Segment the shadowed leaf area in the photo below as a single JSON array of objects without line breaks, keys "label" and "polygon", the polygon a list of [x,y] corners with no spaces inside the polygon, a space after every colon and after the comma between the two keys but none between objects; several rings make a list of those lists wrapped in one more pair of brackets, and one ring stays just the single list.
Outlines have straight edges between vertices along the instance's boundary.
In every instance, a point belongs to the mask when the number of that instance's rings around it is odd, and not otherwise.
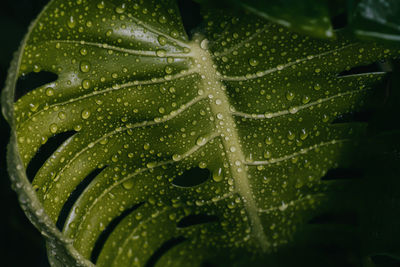
[{"label": "shadowed leaf area", "polygon": [[[338,242],[358,224],[352,211],[338,211],[339,206],[353,207],[340,198],[346,194],[346,183],[362,180],[363,172],[351,165],[361,137],[366,137],[369,115],[360,118],[347,114],[365,114],[374,92],[381,90],[385,73],[362,67],[354,74],[349,70],[399,55],[400,50],[372,43],[362,43],[346,38],[339,30],[334,40],[322,40],[300,35],[244,11],[203,10],[203,20],[188,38],[176,1],[68,1],[56,0],[49,3],[32,26],[14,63],[3,99],[15,113],[7,116],[18,137],[12,141],[25,169],[51,138],[67,132],[62,140],[41,162],[32,181],[33,193],[22,186],[31,203],[44,208],[41,213],[30,207],[32,220],[48,235],[49,260],[54,264],[91,265],[90,258],[99,266],[240,266],[251,263],[255,266],[288,262],[282,251],[294,251],[293,244],[298,243],[305,256],[310,247],[317,246],[319,233],[327,233]],[[25,94],[13,103],[12,91],[18,78],[41,72],[58,75]],[[358,252],[349,252],[348,247],[326,244],[319,248],[332,257],[317,256],[309,263],[326,262],[338,255],[354,264]],[[16,153],[11,169],[20,170]],[[55,229],[58,220],[62,235]],[[23,174],[16,178],[26,182]]]}]

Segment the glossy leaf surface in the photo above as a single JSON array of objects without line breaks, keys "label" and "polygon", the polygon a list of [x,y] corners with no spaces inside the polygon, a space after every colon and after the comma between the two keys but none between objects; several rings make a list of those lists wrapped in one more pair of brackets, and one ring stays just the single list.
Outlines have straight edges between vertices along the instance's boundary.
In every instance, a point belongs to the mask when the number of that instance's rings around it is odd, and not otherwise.
[{"label": "glossy leaf surface", "polygon": [[[26,211],[48,238],[50,255],[53,263],[62,262],[79,265],[88,265],[97,241],[104,230],[117,218],[121,219],[105,242],[96,263],[100,266],[142,266],[154,261],[161,266],[200,265],[202,261],[227,251],[242,250],[253,256],[272,252],[290,241],[297,229],[322,210],[332,183],[319,180],[329,169],[341,166],[353,146],[352,139],[364,133],[366,125],[362,123],[332,124],[336,117],[361,108],[364,100],[383,77],[383,73],[369,73],[340,77],[340,72],[400,53],[374,44],[359,44],[340,36],[334,41],[322,41],[299,35],[247,13],[235,15],[220,11],[210,11],[205,17],[205,28],[190,40],[184,30],[175,1],[67,1],[51,1],[32,26],[13,64],[3,100],[8,109],[4,112],[15,132],[10,147],[10,168],[21,185],[20,194],[30,200]],[[23,172],[37,152],[52,136],[75,131],[73,135],[63,142],[38,171],[30,187]],[[43,71],[55,73],[58,79],[33,90],[15,102],[13,114],[11,108],[16,79],[29,73]],[[74,191],[89,176],[93,179],[73,205],[61,234],[54,227],[66,202]]]},{"label": "glossy leaf surface", "polygon": [[278,24],[289,28],[297,32],[320,38],[330,38],[334,37],[334,32],[331,25],[328,1],[318,1],[310,0],[302,1],[290,0],[268,1],[246,0],[225,0],[216,2],[209,0],[197,0],[195,1],[206,5],[227,6],[243,8],[256,15]]},{"label": "glossy leaf surface", "polygon": [[374,39],[379,39],[389,41],[399,42],[400,40],[399,33],[400,35],[400,2],[395,0],[363,0],[361,1],[350,1],[349,6],[349,19],[355,34],[360,37]]}]

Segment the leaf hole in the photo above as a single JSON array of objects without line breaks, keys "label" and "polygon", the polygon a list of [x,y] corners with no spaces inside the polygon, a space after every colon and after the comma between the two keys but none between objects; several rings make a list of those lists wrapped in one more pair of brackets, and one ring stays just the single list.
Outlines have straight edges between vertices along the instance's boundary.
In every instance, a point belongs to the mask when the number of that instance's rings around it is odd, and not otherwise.
[{"label": "leaf hole", "polygon": [[48,139],[46,143],[40,147],[36,153],[27,166],[26,173],[29,181],[32,182],[35,176],[39,170],[44,164],[49,157],[56,151],[59,146],[76,133],[76,131],[69,131],[60,133]]},{"label": "leaf hole", "polygon": [[74,204],[77,200],[79,197],[87,187],[94,179],[97,175],[101,173],[107,166],[104,166],[106,167],[96,169],[94,170],[87,176],[83,179],[70,195],[67,200],[64,204],[56,222],[56,226],[61,232],[63,228],[67,218]]},{"label": "leaf hole", "polygon": [[324,181],[335,180],[343,180],[356,179],[360,179],[363,177],[363,173],[362,171],[358,169],[344,168],[334,168],[336,169],[331,169],[320,179]]},{"label": "leaf hole", "polygon": [[54,73],[45,71],[41,71],[39,72],[31,72],[27,74],[23,75],[17,80],[14,98],[14,101],[16,101],[23,96],[29,92],[39,87],[44,85],[55,81],[58,79],[58,75]]},{"label": "leaf hole", "polygon": [[105,243],[111,234],[122,220],[132,212],[139,208],[144,202],[141,202],[124,211],[118,216],[116,217],[111,221],[100,235],[97,240],[94,246],[92,251],[90,260],[95,264],[96,263],[101,251],[103,248]]},{"label": "leaf hole", "polygon": [[211,176],[211,174],[210,170],[197,167],[191,169],[186,171],[181,175],[178,176],[173,179],[172,184],[179,187],[193,187],[201,184],[208,180]]},{"label": "leaf hole", "polygon": [[199,25],[202,21],[202,17],[200,13],[200,5],[197,3],[191,0],[178,0],[178,5],[180,12],[184,28],[190,39],[192,38],[194,29],[199,26]]},{"label": "leaf hole", "polygon": [[332,17],[331,19],[331,23],[334,30],[336,30],[344,28],[348,25],[348,21],[347,17],[348,17],[347,13],[341,13],[337,15]]},{"label": "leaf hole", "polygon": [[356,213],[355,212],[345,211],[341,212],[334,212],[324,213],[313,218],[308,222],[311,224],[342,224],[356,226],[358,225],[358,218]]},{"label": "leaf hole", "polygon": [[183,218],[177,223],[177,227],[182,228],[184,228],[195,225],[209,223],[218,221],[219,219],[218,217],[214,215],[200,214],[191,214],[193,215],[189,215]]},{"label": "leaf hole", "polygon": [[165,242],[154,252],[145,265],[145,267],[154,267],[158,260],[166,253],[171,249],[186,240],[183,236],[178,236],[180,237],[173,238]]},{"label": "leaf hole", "polygon": [[376,62],[373,63],[368,65],[357,66],[347,70],[343,71],[338,74],[338,77],[342,77],[354,75],[367,73],[380,72],[382,71],[382,67],[380,63]]},{"label": "leaf hole", "polygon": [[336,117],[332,122],[332,124],[346,123],[355,122],[370,122],[375,112],[371,110],[364,110],[366,111],[361,111],[348,113],[342,114]]}]

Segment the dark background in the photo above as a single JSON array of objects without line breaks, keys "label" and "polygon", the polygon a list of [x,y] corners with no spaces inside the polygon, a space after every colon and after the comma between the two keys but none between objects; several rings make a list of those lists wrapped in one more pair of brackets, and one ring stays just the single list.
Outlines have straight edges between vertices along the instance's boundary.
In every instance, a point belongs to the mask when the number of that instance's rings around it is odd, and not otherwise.
[{"label": "dark background", "polygon": [[[0,117],[1,145],[0,171],[1,175],[0,182],[0,201],[1,205],[0,226],[1,232],[0,237],[1,247],[0,245],[1,261],[0,265],[6,267],[17,267],[22,266],[45,267],[49,266],[47,259],[44,241],[39,232],[29,221],[25,216],[18,203],[16,194],[11,188],[6,169],[6,147],[9,137],[9,126],[1,115]],[[17,49],[30,23],[39,13],[48,0],[1,0],[0,17],[0,88],[4,88],[5,81],[9,64],[12,59],[13,54]]]}]

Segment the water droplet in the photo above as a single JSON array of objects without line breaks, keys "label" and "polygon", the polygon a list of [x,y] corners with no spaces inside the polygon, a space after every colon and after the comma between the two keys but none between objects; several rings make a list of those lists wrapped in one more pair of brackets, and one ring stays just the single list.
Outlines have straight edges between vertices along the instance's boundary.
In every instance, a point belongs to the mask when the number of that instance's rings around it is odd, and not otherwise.
[{"label": "water droplet", "polygon": [[146,164],[147,168],[153,168],[157,166],[157,162],[150,162]]},{"label": "water droplet", "polygon": [[67,26],[72,29],[73,28],[76,26],[76,22],[73,16],[70,16],[70,17],[67,22]]},{"label": "water droplet", "polygon": [[300,134],[300,138],[301,140],[305,140],[308,136],[308,134],[305,129],[302,129]]},{"label": "water droplet", "polygon": [[201,162],[198,164],[199,168],[203,169],[207,167],[207,164],[205,162]]},{"label": "water droplet", "polygon": [[256,66],[259,64],[258,60],[253,58],[251,58],[250,57],[249,62],[250,65],[255,67]]},{"label": "water droplet", "polygon": [[86,61],[82,61],[80,64],[80,70],[85,73],[90,71],[90,63]]},{"label": "water droplet", "polygon": [[265,151],[263,156],[264,156],[265,159],[267,159],[271,158],[271,154],[270,151]]},{"label": "water droplet", "polygon": [[105,6],[104,1],[101,1],[101,2],[97,4],[97,8],[99,9],[103,9]]},{"label": "water droplet", "polygon": [[58,113],[58,115],[59,119],[64,120],[66,117],[66,113],[62,111]]},{"label": "water droplet", "polygon": [[173,72],[173,68],[170,66],[166,66],[164,70],[166,74],[171,74]]},{"label": "water droplet", "polygon": [[290,140],[294,140],[295,136],[295,134],[290,131],[288,131],[287,139],[288,138]]},{"label": "water droplet", "polygon": [[85,54],[86,56],[88,52],[86,48],[81,48],[80,50],[80,54],[84,56]]},{"label": "water droplet", "polygon": [[125,8],[126,8],[125,4],[122,4],[122,5],[115,8],[115,12],[119,14],[121,14],[125,12]]},{"label": "water droplet", "polygon": [[53,123],[52,125],[51,123],[49,129],[51,133],[56,133],[58,129],[57,124]]},{"label": "water droplet", "polygon": [[82,87],[85,89],[89,89],[91,87],[91,83],[90,80],[84,79],[82,82]]},{"label": "water droplet", "polygon": [[29,106],[30,110],[33,112],[37,110],[39,106],[37,103],[30,103]]},{"label": "water droplet", "polygon": [[303,96],[302,98],[302,102],[303,104],[307,104],[310,100],[310,97],[306,96]]},{"label": "water droplet", "polygon": [[289,109],[289,113],[293,114],[297,113],[298,109],[297,107],[292,107],[290,108]]},{"label": "water droplet", "polygon": [[231,145],[230,150],[231,152],[235,152],[236,151],[236,147],[232,146]]},{"label": "water droplet", "polygon": [[162,46],[163,46],[167,43],[167,39],[163,36],[159,36],[158,39],[159,44]]},{"label": "water droplet", "polygon": [[294,99],[295,94],[292,92],[287,92],[286,95],[286,99],[290,101]]},{"label": "water droplet", "polygon": [[314,85],[314,89],[316,90],[320,90],[321,88],[321,87],[318,83]]},{"label": "water droplet", "polygon": [[272,144],[272,138],[270,137],[266,137],[265,139],[265,143],[268,145]]},{"label": "water droplet", "polygon": [[144,150],[149,150],[150,146],[150,144],[149,143],[145,143],[143,146]]},{"label": "water droplet", "polygon": [[320,68],[316,68],[315,71],[317,73],[318,73],[322,70]]},{"label": "water droplet", "polygon": [[182,159],[182,156],[178,154],[174,154],[172,157],[173,161],[178,161]]},{"label": "water droplet", "polygon": [[89,110],[85,109],[83,111],[82,109],[81,115],[82,119],[88,119],[90,117],[91,113]]},{"label": "water droplet", "polygon": [[118,155],[113,155],[111,158],[112,162],[118,162]]},{"label": "water droplet", "polygon": [[328,122],[329,120],[329,116],[325,114],[323,114],[322,121],[324,122]]},{"label": "water droplet", "polygon": [[46,95],[49,96],[53,96],[54,94],[54,89],[50,87],[46,89]]},{"label": "water droplet", "polygon": [[134,184],[133,179],[130,179],[122,183],[122,186],[126,189],[128,190],[133,188]]},{"label": "water droplet", "polygon": [[159,113],[164,114],[165,112],[165,108],[163,107],[161,107],[158,109]]},{"label": "water droplet", "polygon": [[166,50],[162,49],[160,49],[156,51],[156,55],[159,57],[165,57],[166,55]]},{"label": "water droplet", "polygon": [[196,143],[198,146],[202,146],[206,144],[207,140],[204,136],[201,136],[197,138]]},{"label": "water droplet", "polygon": [[158,19],[158,20],[161,24],[165,24],[167,22],[167,18],[164,16],[160,16]]},{"label": "water droplet", "polygon": [[264,114],[265,118],[272,118],[273,117],[273,113],[269,112],[267,112]]},{"label": "water droplet", "polygon": [[218,182],[222,181],[223,177],[222,168],[218,168],[217,170],[213,171],[213,172],[212,176],[214,181],[217,182]]},{"label": "water droplet", "polygon": [[173,30],[170,32],[170,36],[174,38],[178,38],[179,37],[179,33],[175,30]]}]

